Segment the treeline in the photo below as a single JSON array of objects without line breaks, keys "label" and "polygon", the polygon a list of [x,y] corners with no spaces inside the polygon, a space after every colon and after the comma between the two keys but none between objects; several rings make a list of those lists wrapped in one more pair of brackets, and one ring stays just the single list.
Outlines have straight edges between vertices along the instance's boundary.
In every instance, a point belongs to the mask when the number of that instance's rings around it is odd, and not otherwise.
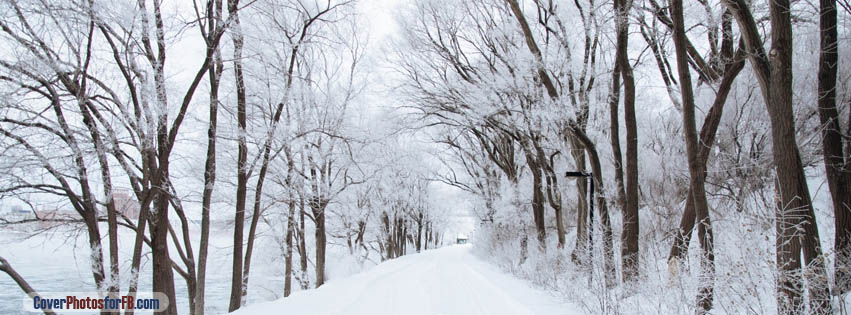
[{"label": "treeline", "polygon": [[[842,48],[837,36],[848,30],[836,20],[850,11],[837,12],[836,1],[792,2],[700,1],[684,5],[682,1],[633,1],[477,0],[460,3],[449,1],[417,1],[405,8],[402,34],[394,61],[401,78],[400,88],[413,108],[410,113],[432,132],[433,140],[450,152],[442,180],[478,197],[479,236],[485,252],[504,251],[512,271],[531,258],[559,255],[571,234],[575,241],[571,254],[575,264],[591,273],[598,269],[608,288],[631,288],[648,279],[641,272],[645,257],[654,254],[639,245],[659,241],[669,244],[668,262],[672,277],[688,263],[688,245],[696,229],[700,265],[694,310],[698,313],[712,311],[716,288],[716,258],[728,250],[716,247],[711,213],[728,214],[727,205],[752,214],[775,227],[776,309],[777,313],[831,313],[831,296],[842,296],[848,287],[851,177],[846,79],[837,76]],[[806,172],[824,172],[832,203],[834,247],[823,250]],[[557,277],[564,264],[557,258],[545,270],[535,271],[545,280],[552,271]],[[668,215],[681,218],[679,228],[666,227]],[[580,179],[564,178],[565,171],[579,171]],[[806,50],[807,42],[819,43],[820,51]],[[589,199],[589,182],[597,193]],[[668,236],[655,238],[660,229]],[[586,212],[593,201],[595,213]]]}]

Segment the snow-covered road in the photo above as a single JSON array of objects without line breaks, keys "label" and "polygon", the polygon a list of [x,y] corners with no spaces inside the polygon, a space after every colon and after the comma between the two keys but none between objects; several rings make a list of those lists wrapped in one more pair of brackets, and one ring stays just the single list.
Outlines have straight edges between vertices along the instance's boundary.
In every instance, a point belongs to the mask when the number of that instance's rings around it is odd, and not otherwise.
[{"label": "snow-covered road", "polygon": [[235,314],[318,314],[375,315],[390,314],[448,315],[452,314],[467,315],[481,314],[494,315],[513,315],[584,314],[579,309],[550,296],[544,292],[532,288],[524,282],[507,275],[473,255],[469,245],[457,245],[406,256],[380,264],[372,269],[348,278],[334,280],[318,289],[297,292],[288,298],[248,306]]}]

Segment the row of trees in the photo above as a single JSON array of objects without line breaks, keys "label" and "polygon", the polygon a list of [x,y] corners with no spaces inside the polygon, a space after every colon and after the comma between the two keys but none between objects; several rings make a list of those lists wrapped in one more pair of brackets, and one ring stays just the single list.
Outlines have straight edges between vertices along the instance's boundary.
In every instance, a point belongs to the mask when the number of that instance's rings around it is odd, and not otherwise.
[{"label": "row of trees", "polygon": [[[739,1],[698,1],[684,10],[682,1],[629,1],[477,0],[460,3],[441,1],[417,1],[407,13],[395,63],[415,121],[433,131],[433,138],[453,156],[444,159],[449,169],[440,178],[481,198],[478,214],[484,231],[533,228],[538,252],[546,252],[548,227],[554,225],[558,248],[565,246],[565,203],[558,170],[590,171],[596,192],[602,251],[602,268],[608,287],[618,284],[618,278],[626,284],[640,281],[639,212],[640,197],[637,108],[649,113],[666,107],[655,103],[637,103],[636,89],[655,88],[654,83],[637,84],[635,67],[662,83],[674,111],[681,113],[681,125],[674,132],[685,145],[679,156],[687,161],[687,192],[673,192],[685,202],[680,227],[673,232],[669,263],[673,271],[684,262],[692,233],[696,228],[701,250],[701,282],[696,305],[699,314],[713,309],[716,255],[708,194],[718,195],[719,188],[707,189],[707,174],[718,173],[709,167],[743,169],[743,164],[721,165],[722,158],[711,159],[714,144],[726,145],[728,130],[719,131],[726,102],[746,64],[754,76],[767,114],[767,129],[748,130],[751,149],[765,146],[758,137],[768,136],[773,153],[771,157],[776,202],[772,203],[776,227],[777,305],[779,313],[794,313],[807,309],[815,313],[830,313],[830,294],[847,292],[849,208],[848,125],[843,128],[840,113],[847,110],[836,99],[847,100],[842,85],[837,86],[838,50],[836,1],[826,0],[810,4],[769,1],[765,13],[760,5]],[[808,121],[795,115],[808,108],[817,113],[824,168],[833,203],[835,238],[832,275],[828,275],[827,259],[821,246],[799,141]],[[794,18],[808,15],[817,18],[821,48],[818,54],[818,82],[812,104],[800,104],[795,95],[806,94],[793,82],[794,54],[793,29],[811,27],[813,22]],[[585,178],[576,181],[576,243],[572,255],[578,264],[590,264],[589,235]],[[614,262],[610,205],[622,214],[619,267]],[[528,254],[526,233],[520,233],[520,263]],[[492,237],[482,246],[499,246],[516,238]],[[625,157],[621,154],[621,118],[625,128]],[[738,152],[744,152],[742,137],[733,136]],[[609,138],[612,150],[604,150],[598,141]],[[703,125],[697,124],[699,110],[703,111]],[[545,216],[549,204],[553,222]],[[735,198],[743,205],[741,190]],[[513,209],[517,209],[524,217],[518,219]]]},{"label": "row of trees", "polygon": [[[383,130],[360,132],[363,89],[368,81],[364,67],[365,40],[353,1],[263,1],[215,0],[168,4],[158,0],[125,2],[12,0],[2,3],[0,73],[3,98],[0,134],[3,150],[1,197],[30,203],[35,218],[2,222],[6,226],[48,222],[50,228],[69,228],[86,232],[95,288],[104,295],[135,294],[140,288],[141,269],[149,251],[152,258],[152,291],[164,293],[170,300],[166,314],[178,313],[174,273],[187,282],[189,313],[202,315],[207,309],[208,268],[212,219],[224,219],[223,208],[233,209],[232,278],[228,310],[233,311],[245,305],[258,234],[277,233],[285,259],[283,296],[291,294],[297,280],[299,288],[318,287],[326,282],[326,257],[330,240],[344,239],[350,254],[367,259],[370,253],[379,253],[383,260],[406,254],[409,243],[418,251],[439,245],[446,215],[428,201],[428,177],[395,165],[401,158],[392,138],[385,139]],[[116,208],[116,191],[129,190],[140,212],[136,218]],[[119,255],[119,229],[129,229],[135,236],[131,259]],[[57,208],[75,211],[45,214],[35,211],[44,203],[58,204]],[[206,130],[206,141],[193,142],[183,129],[201,136]],[[1,270],[17,275],[5,260]],[[397,159],[377,158],[392,152]],[[34,289],[28,285],[20,286],[30,294]],[[129,260],[129,273],[121,268]],[[102,238],[105,221],[107,238]]]}]

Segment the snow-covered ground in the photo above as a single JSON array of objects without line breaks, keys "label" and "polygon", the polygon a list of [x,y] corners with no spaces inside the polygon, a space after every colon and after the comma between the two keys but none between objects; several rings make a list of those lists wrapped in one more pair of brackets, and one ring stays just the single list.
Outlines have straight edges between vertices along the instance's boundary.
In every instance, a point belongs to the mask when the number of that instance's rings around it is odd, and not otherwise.
[{"label": "snow-covered ground", "polygon": [[585,314],[578,308],[531,287],[525,282],[505,274],[472,254],[470,245],[457,245],[405,256],[381,264],[367,271],[353,276],[332,281],[318,289],[297,292],[289,297],[269,302],[250,305],[233,314],[342,314],[351,315],[412,314],[432,315],[465,314],[509,315]]}]

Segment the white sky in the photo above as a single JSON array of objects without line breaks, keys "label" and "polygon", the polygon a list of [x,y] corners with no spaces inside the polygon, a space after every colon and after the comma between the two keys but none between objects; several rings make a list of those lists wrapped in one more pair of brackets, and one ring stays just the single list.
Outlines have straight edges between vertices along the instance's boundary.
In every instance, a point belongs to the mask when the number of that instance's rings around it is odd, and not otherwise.
[{"label": "white sky", "polygon": [[367,28],[370,34],[371,43],[377,44],[381,43],[385,38],[396,31],[396,25],[394,16],[402,0],[361,0],[358,4],[359,10],[365,17],[366,22],[368,23]]}]

